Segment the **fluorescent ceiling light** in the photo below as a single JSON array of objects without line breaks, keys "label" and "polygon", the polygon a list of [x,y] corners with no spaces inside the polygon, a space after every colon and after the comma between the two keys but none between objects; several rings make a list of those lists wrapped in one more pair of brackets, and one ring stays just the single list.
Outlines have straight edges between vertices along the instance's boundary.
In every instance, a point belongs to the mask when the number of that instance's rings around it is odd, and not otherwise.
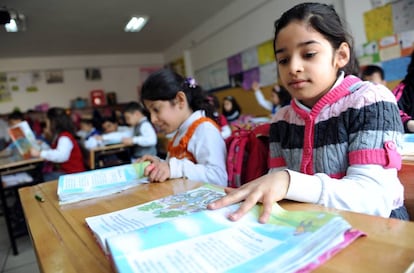
[{"label": "fluorescent ceiling light", "polygon": [[124,29],[125,32],[138,32],[141,30],[148,20],[148,16],[133,16],[127,24]]}]

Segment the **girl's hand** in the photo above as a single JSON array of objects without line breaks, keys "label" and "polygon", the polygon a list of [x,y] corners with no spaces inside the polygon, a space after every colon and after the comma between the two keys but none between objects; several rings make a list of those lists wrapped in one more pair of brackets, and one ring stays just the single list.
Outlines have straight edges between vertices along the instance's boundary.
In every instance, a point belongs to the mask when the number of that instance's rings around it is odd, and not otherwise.
[{"label": "girl's hand", "polygon": [[40,157],[40,150],[38,150],[34,148],[30,148],[30,153],[32,157]]},{"label": "girl's hand", "polygon": [[163,162],[159,161],[158,162],[154,162],[147,166],[144,172],[148,177],[150,182],[163,182],[167,180],[170,176],[170,170],[169,166],[167,162]]},{"label": "girl's hand", "polygon": [[238,189],[225,188],[226,196],[209,204],[207,209],[218,209],[244,200],[239,209],[227,217],[233,221],[237,221],[259,202],[263,203],[263,210],[259,218],[259,223],[266,223],[270,216],[273,204],[278,201],[283,199],[286,196],[290,181],[289,175],[287,171],[278,171],[280,172],[270,173],[265,175],[257,179],[245,184]]},{"label": "girl's hand", "polygon": [[122,141],[123,144],[128,145],[132,145],[133,143],[133,139],[131,138],[123,138]]}]

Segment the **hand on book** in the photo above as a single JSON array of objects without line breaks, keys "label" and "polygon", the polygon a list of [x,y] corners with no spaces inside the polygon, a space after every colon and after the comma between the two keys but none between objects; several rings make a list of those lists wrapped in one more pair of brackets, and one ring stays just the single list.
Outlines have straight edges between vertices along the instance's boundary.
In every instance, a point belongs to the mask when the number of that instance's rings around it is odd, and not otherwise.
[{"label": "hand on book", "polygon": [[30,147],[30,155],[33,157],[40,157],[40,155],[41,151],[37,149],[32,147],[31,149]]},{"label": "hand on book", "polygon": [[244,200],[239,209],[228,215],[228,218],[233,221],[237,221],[251,210],[259,202],[263,204],[263,209],[259,218],[259,223],[267,223],[271,214],[273,205],[276,202],[282,200],[286,196],[290,181],[290,177],[287,171],[280,171],[278,172],[270,173],[243,185],[239,188],[236,189],[232,188],[226,188],[225,191],[227,195],[224,197],[216,201],[209,204],[208,208],[213,210],[228,206],[242,201]]}]

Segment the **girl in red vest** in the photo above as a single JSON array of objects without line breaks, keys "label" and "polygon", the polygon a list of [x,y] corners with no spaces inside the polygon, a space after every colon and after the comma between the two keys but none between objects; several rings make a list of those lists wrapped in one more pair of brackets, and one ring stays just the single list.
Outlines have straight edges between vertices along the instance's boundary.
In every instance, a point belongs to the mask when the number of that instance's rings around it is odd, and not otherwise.
[{"label": "girl in red vest", "polygon": [[149,111],[151,118],[151,122],[161,130],[168,134],[175,133],[168,146],[168,152],[166,161],[154,156],[144,155],[139,161],[148,160],[152,162],[145,170],[145,174],[149,176],[150,181],[162,182],[168,179],[179,178],[186,178],[197,181],[216,184],[223,186],[227,185],[226,158],[226,146],[217,124],[213,119],[213,109],[207,98],[206,94],[192,78],[185,79],[170,69],[162,69],[149,76],[142,86],[141,97],[142,102]]},{"label": "girl in red vest", "polygon": [[80,172],[85,171],[85,169],[82,151],[75,137],[76,133],[74,125],[71,119],[63,108],[59,108],[55,107],[48,110],[47,114],[46,125],[52,136],[52,142],[51,149],[39,150],[31,148],[31,155],[34,157],[40,157],[54,164],[51,172],[43,173],[44,181],[57,180],[60,175]]}]

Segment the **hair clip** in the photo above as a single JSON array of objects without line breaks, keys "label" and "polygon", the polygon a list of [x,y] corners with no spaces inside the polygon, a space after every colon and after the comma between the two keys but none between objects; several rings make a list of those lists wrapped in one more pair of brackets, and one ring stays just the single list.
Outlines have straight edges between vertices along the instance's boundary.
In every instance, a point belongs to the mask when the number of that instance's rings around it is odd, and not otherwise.
[{"label": "hair clip", "polygon": [[185,79],[185,81],[188,85],[190,88],[196,88],[197,86],[196,80],[194,78],[190,77],[189,77]]}]

